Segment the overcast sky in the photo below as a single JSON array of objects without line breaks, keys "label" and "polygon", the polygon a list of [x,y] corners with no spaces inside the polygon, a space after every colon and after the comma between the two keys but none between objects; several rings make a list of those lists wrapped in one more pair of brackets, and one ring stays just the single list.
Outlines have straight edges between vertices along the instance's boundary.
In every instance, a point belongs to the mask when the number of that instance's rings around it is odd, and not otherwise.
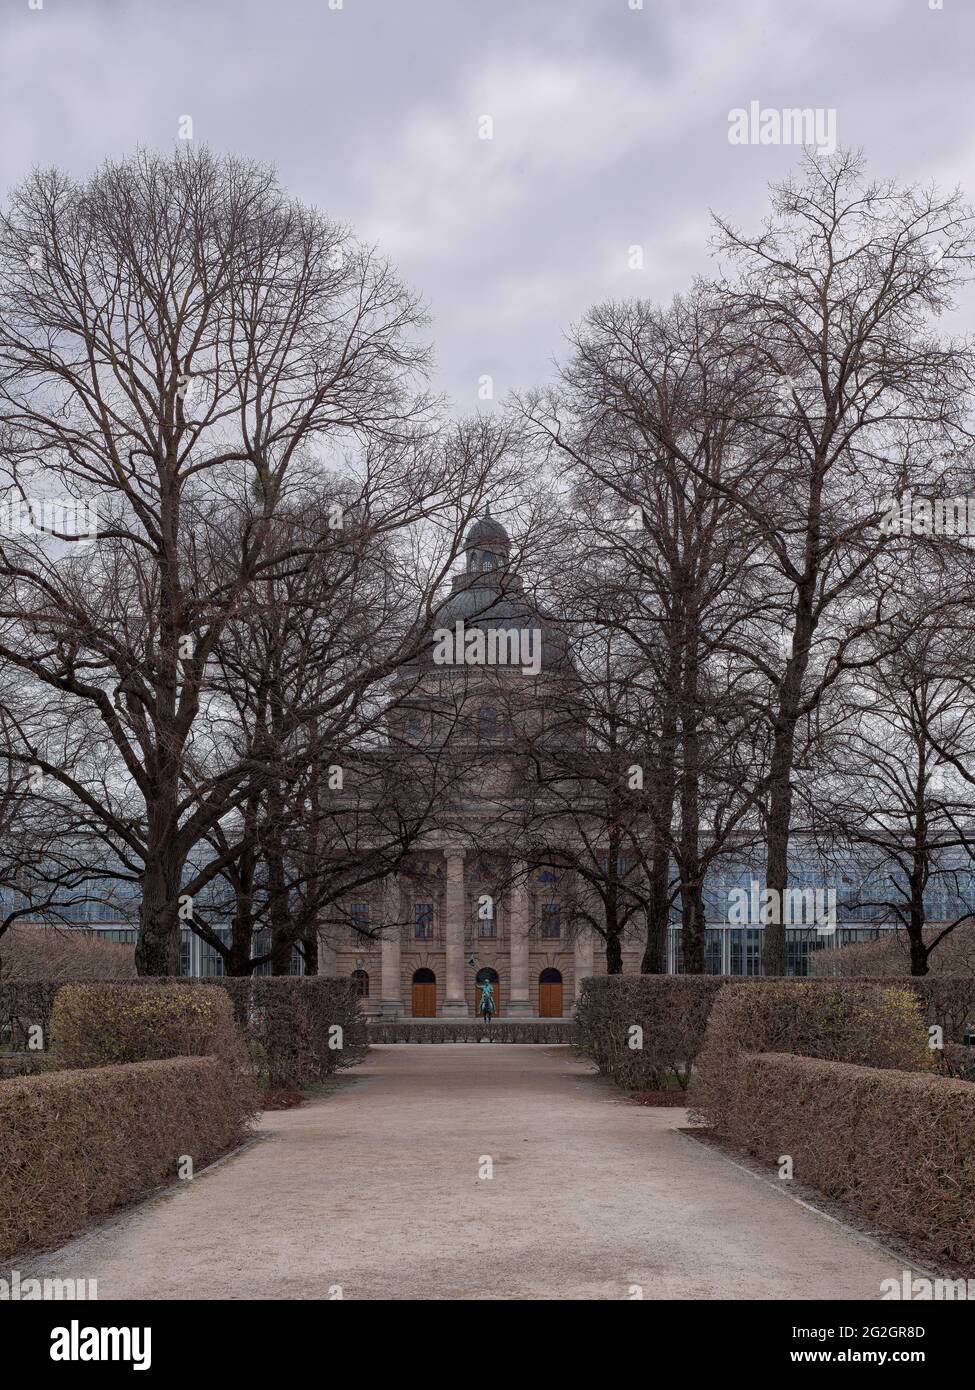
[{"label": "overcast sky", "polygon": [[[944,0],[940,11],[924,0],[642,0],[526,0],[343,0],[339,9],[327,0],[46,0],[0,1],[0,186],[5,191],[36,165],[57,164],[80,176],[105,159],[143,146],[174,149],[181,117],[192,117],[194,140],[275,163],[286,188],[377,242],[430,307],[438,359],[436,383],[463,413],[478,408],[478,378],[491,374],[497,396],[547,380],[564,331],[594,300],[636,294],[666,300],[708,265],[709,208],[755,227],[766,208],[766,185],[798,162],[795,146],[729,144],[729,110],[750,106],[835,108],[838,141],[864,150],[873,173],[975,190],[975,2]],[[631,246],[643,247],[643,269],[629,268]],[[483,116],[493,120],[493,139],[478,138]]]}]

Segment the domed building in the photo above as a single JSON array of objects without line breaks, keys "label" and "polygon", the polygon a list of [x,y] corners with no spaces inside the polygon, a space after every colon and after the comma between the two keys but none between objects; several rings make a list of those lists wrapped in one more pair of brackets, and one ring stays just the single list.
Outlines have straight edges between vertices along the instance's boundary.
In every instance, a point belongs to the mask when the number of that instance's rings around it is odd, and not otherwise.
[{"label": "domed building", "polygon": [[505,527],[488,512],[469,527],[464,544],[464,565],[437,611],[422,655],[398,674],[389,737],[416,750],[416,760],[441,758],[453,774],[449,790],[438,803],[438,824],[412,853],[409,866],[360,903],[346,904],[351,919],[378,932],[381,941],[368,943],[352,932],[347,947],[323,945],[322,971],[356,976],[369,1014],[381,1017],[470,1017],[478,1011],[484,984],[490,982],[499,1017],[558,1017],[571,1013],[580,980],[593,970],[593,936],[574,925],[569,886],[550,868],[534,868],[517,858],[526,747],[545,747],[545,738],[574,739],[582,736],[573,714],[574,667],[565,633],[541,613],[526,592]]}]

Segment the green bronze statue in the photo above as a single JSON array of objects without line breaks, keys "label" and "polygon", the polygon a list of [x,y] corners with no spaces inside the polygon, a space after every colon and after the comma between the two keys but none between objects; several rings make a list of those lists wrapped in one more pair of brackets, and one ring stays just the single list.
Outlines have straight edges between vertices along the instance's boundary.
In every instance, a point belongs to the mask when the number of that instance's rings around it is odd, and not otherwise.
[{"label": "green bronze statue", "polygon": [[490,1018],[494,1014],[495,1010],[493,982],[487,981],[481,984],[480,1008],[479,1011],[486,1021],[490,1022]]}]

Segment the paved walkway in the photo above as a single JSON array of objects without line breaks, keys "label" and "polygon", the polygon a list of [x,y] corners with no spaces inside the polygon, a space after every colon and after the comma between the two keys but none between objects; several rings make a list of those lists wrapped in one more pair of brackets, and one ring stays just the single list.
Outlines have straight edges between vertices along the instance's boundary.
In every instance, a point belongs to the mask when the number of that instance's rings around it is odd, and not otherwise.
[{"label": "paved walkway", "polygon": [[[625,1299],[640,1285],[645,1299],[877,1299],[882,1278],[900,1275],[902,1263],[678,1132],[686,1112],[636,1107],[562,1047],[456,1044],[376,1047],[358,1070],[344,1074],[337,1093],[296,1110],[265,1115],[258,1143],[205,1173],[50,1254],[18,1262],[23,1274],[97,1278],[99,1298],[328,1298],[338,1285],[349,1299]],[[478,1176],[484,1157],[493,1161],[493,1178]]]}]

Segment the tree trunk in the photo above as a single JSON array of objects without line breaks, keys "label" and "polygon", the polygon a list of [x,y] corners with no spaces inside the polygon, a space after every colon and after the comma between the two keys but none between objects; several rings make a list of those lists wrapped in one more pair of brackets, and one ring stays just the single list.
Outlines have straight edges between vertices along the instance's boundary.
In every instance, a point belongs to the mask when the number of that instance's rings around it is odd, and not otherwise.
[{"label": "tree trunk", "polygon": [[684,973],[699,975],[705,972],[706,957],[705,948],[705,910],[703,894],[703,881],[699,875],[699,864],[692,875],[685,875],[682,871],[682,937]]},{"label": "tree trunk", "polygon": [[928,973],[928,960],[929,950],[925,944],[923,935],[925,923],[924,886],[928,876],[927,821],[923,804],[924,789],[922,784],[915,813],[914,846],[909,886],[911,895],[908,923],[908,933],[910,948],[911,976],[922,976]]},{"label": "tree trunk", "polygon": [[178,913],[178,902],[181,880],[181,872],[160,860],[146,865],[140,879],[141,897],[139,912],[139,933],[135,953],[135,963],[138,974],[144,976],[174,976],[179,974],[181,925]]},{"label": "tree trunk", "polygon": [[[656,820],[654,829],[658,840],[652,859],[650,878],[651,906],[647,916],[647,938],[640,973],[663,974],[667,969],[667,947],[669,920],[670,853],[668,848],[676,789],[676,753],[677,723],[672,713],[666,713],[662,719],[654,813]],[[671,666],[679,665],[679,659],[675,656]]]},{"label": "tree trunk", "polygon": [[304,930],[302,935],[304,962],[303,972],[305,976],[317,976],[319,972],[319,958],[318,935],[317,927],[313,925]]},{"label": "tree trunk", "polygon": [[651,869],[650,888],[650,907],[647,913],[647,930],[646,943],[641,964],[641,973],[662,974],[667,971],[667,943],[669,920],[669,874],[670,860],[666,849],[662,848],[654,856]]},{"label": "tree trunk", "polygon": [[607,928],[606,943],[606,954],[607,974],[612,975],[618,975],[623,973],[623,961],[620,934],[614,923],[612,929]]},{"label": "tree trunk", "polygon": [[[776,731],[770,774],[766,887],[779,895],[773,901],[784,904],[788,875],[788,855],[791,826],[792,796],[791,776],[794,742],[794,724],[785,732]],[[763,966],[766,976],[785,976],[787,964],[787,947],[783,914],[780,909],[765,926],[763,932]]]},{"label": "tree trunk", "polygon": [[921,929],[923,925],[923,910],[920,915],[915,933],[914,926],[916,920],[913,908],[911,914],[911,926],[909,927],[910,945],[911,976],[923,976],[929,973],[928,958],[928,950],[924,944]]}]

